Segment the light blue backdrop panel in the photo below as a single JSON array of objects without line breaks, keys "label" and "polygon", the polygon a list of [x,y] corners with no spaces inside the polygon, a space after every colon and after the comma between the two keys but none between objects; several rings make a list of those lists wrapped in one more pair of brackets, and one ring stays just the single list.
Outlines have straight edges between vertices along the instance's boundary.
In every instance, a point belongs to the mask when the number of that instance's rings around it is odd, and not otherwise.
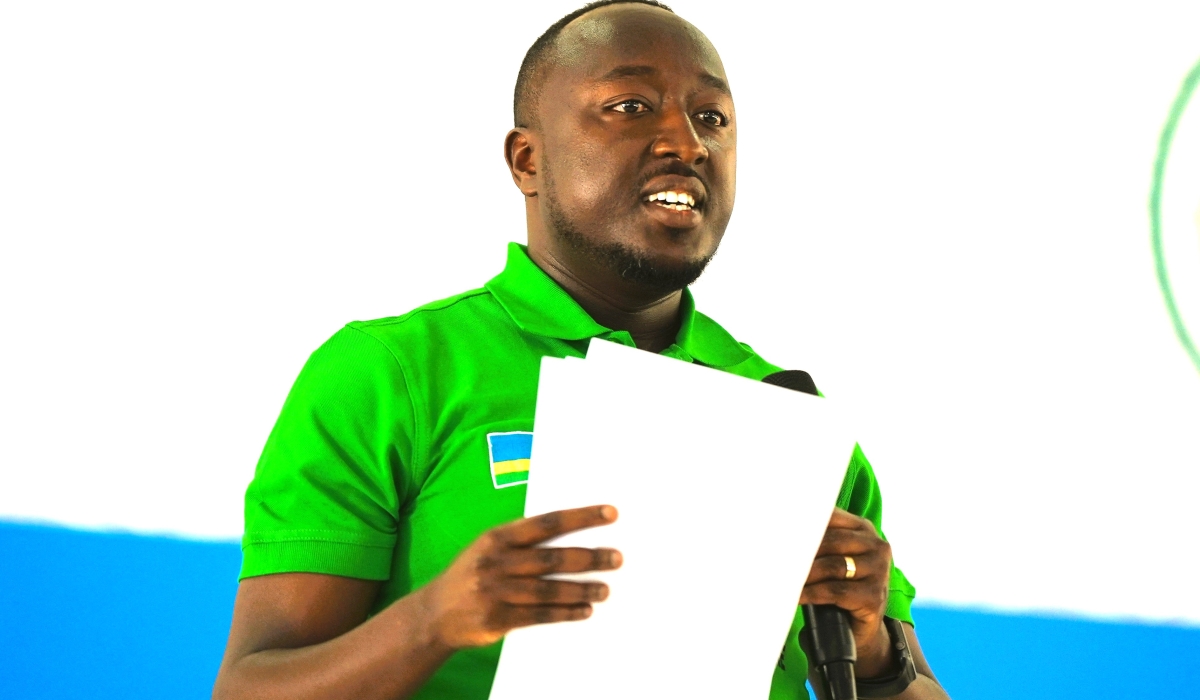
[{"label": "light blue backdrop panel", "polygon": [[[7,700],[208,699],[227,635],[240,559],[237,544],[203,543],[155,537],[81,532],[59,528],[0,522],[0,697]],[[1154,625],[1120,624],[918,607],[915,613],[924,649],[944,685],[956,700],[1099,698],[1200,698],[1200,629]]]}]

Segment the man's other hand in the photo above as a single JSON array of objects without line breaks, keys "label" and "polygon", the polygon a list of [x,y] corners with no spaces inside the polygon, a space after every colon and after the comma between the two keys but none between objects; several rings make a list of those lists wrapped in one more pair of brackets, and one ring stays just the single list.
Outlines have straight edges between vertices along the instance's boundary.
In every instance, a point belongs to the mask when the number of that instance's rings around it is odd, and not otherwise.
[{"label": "man's other hand", "polygon": [[[888,588],[892,559],[890,545],[880,537],[871,521],[835,508],[800,598],[800,604],[833,604],[849,612],[858,655],[856,674],[864,678],[876,677],[887,672],[892,662],[889,637],[883,620],[888,598]],[[846,576],[852,570],[853,576]]]},{"label": "man's other hand", "polygon": [[603,583],[554,580],[545,576],[556,574],[611,570],[621,566],[622,555],[614,549],[561,548],[539,547],[541,543],[570,532],[613,523],[618,516],[615,507],[604,505],[553,512],[503,525],[484,533],[455,560],[449,568],[421,591],[436,642],[451,649],[488,645],[499,640],[511,629],[537,624],[585,619],[592,614],[592,604],[607,599],[609,587]]}]

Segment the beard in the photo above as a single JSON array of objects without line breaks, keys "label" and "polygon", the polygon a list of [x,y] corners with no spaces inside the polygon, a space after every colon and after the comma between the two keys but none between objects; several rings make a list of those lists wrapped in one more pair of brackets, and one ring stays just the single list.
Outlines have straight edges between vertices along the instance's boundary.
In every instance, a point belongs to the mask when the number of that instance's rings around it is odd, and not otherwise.
[{"label": "beard", "polygon": [[657,260],[643,252],[618,242],[605,243],[596,241],[585,235],[560,206],[552,186],[548,186],[543,194],[547,199],[547,211],[557,239],[584,258],[624,279],[656,292],[666,293],[681,290],[697,280],[714,256],[715,252],[705,257],[680,262]]}]

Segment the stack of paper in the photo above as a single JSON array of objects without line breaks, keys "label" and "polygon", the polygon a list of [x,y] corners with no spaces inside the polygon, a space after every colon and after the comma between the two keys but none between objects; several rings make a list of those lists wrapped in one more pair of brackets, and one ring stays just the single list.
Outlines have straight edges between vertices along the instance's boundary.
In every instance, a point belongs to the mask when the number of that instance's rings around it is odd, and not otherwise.
[{"label": "stack of paper", "polygon": [[490,699],[495,700],[663,698],[767,698],[772,675],[796,609],[798,598],[833,507],[855,442],[826,400],[596,339],[586,360],[545,358],[542,363],[525,515],[598,504],[613,504],[621,514],[615,524],[559,538],[554,546],[616,547],[624,554],[624,566],[618,571],[582,577],[610,583],[611,594],[586,621],[523,628],[507,635]]}]

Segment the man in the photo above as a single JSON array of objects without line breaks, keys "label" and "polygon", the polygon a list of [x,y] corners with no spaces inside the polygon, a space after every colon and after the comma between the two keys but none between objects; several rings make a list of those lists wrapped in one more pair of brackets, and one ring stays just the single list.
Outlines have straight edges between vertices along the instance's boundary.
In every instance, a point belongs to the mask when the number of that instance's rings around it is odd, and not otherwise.
[{"label": "man", "polygon": [[[528,248],[511,244],[506,269],[484,287],[394,318],[348,325],[312,355],[287,399],[247,493],[243,570],[228,647],[214,692],[215,698],[467,698],[487,698],[505,632],[520,626],[585,619],[609,593],[605,585],[546,579],[546,574],[614,569],[622,564],[619,551],[536,547],[565,532],[612,523],[618,513],[604,505],[521,520],[540,357],[583,356],[590,339],[610,340],[757,379],[778,370],[696,310],[686,286],[697,278],[717,248],[733,208],[736,136],[734,105],[718,55],[704,35],[663,6],[644,0],[609,0],[587,6],[556,23],[531,47],[517,79],[514,128],[505,139],[505,156],[527,206]],[[903,620],[919,676],[896,697],[944,698],[918,647],[908,611],[913,589],[891,563],[890,548],[876,532],[882,506],[870,466],[857,449],[834,514],[800,601],[836,604],[852,612],[860,680],[892,678],[902,670],[884,615]],[[772,698],[803,697],[806,666],[793,626],[774,676]],[[669,410],[670,397],[653,397]]]}]

